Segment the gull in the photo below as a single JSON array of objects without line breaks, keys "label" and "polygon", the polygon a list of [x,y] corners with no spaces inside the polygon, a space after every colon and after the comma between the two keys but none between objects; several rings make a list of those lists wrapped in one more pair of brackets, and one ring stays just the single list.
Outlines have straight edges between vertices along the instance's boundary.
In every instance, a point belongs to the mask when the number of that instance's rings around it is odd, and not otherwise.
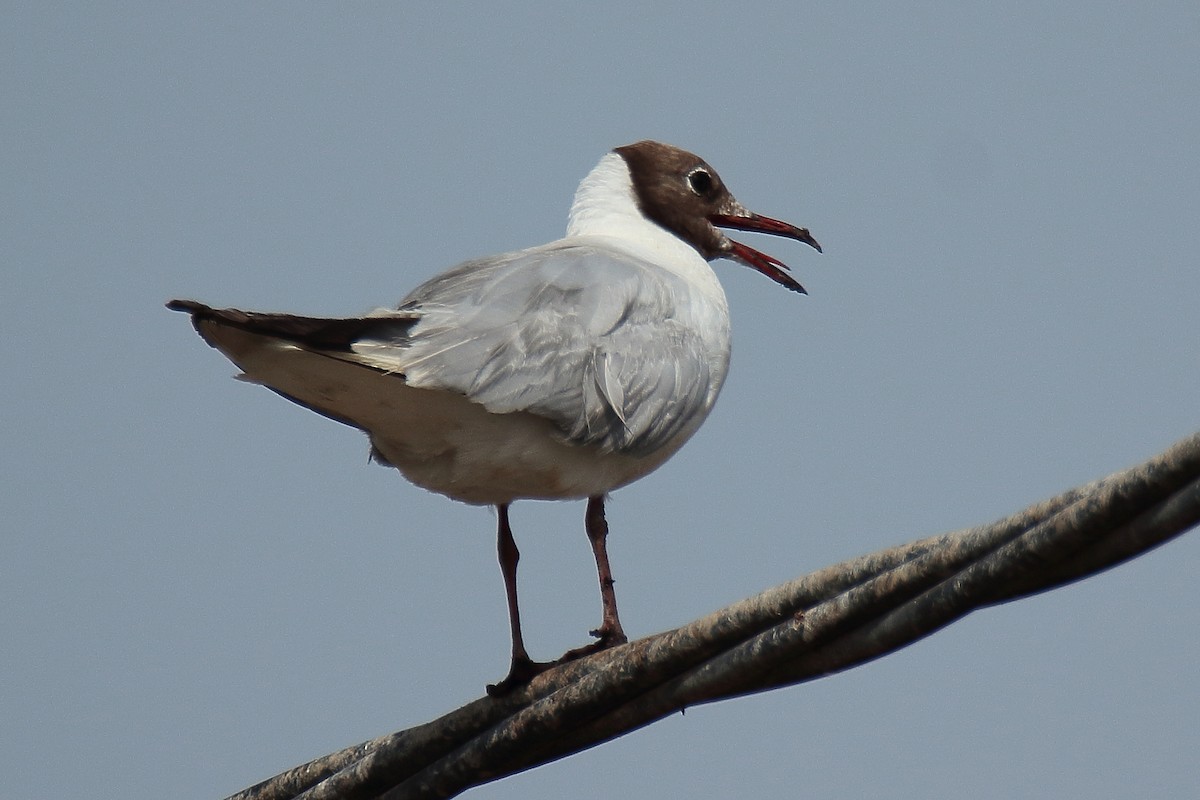
[{"label": "gull", "polygon": [[[577,188],[564,238],[539,246],[464,262],[418,286],[397,307],[348,318],[323,318],[216,308],[192,300],[172,300],[167,307],[188,313],[198,333],[244,372],[241,376],[317,413],[367,432],[374,462],[397,468],[411,483],[465,503],[495,506],[498,518],[497,549],[506,592],[512,647],[509,673],[488,692],[501,696],[555,664],[628,641],[618,615],[606,544],[605,496],[661,466],[696,432],[713,407],[728,372],[731,349],[728,301],[709,261],[724,257],[741,262],[795,292],[806,293],[781,261],[727,237],[721,227],[784,236],[822,250],[807,229],[751,212],[734,199],[712,166],[692,153],[653,140],[615,148],[602,158]],[[518,551],[509,522],[509,505],[517,499],[586,499],[585,528],[596,561],[603,615],[593,642],[551,662],[534,662],[523,642],[517,596]]]}]

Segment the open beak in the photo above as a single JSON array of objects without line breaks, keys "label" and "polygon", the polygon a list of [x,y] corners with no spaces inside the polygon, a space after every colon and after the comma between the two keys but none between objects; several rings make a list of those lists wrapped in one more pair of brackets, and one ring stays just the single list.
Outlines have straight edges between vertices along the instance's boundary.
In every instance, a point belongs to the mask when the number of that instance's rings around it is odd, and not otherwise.
[{"label": "open beak", "polygon": [[[802,242],[822,253],[822,248],[806,228],[800,228],[791,224],[738,209],[742,213],[709,215],[708,219],[711,224],[721,227],[781,236]],[[787,288],[800,293],[807,293],[803,286],[784,271],[791,269],[777,259],[731,239],[727,239],[728,248],[725,254],[753,268]]]}]

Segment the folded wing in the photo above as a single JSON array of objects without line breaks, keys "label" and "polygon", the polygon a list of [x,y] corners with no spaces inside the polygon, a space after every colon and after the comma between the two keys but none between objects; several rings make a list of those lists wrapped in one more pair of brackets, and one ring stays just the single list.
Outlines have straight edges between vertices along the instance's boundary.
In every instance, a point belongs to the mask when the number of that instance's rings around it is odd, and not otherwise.
[{"label": "folded wing", "polygon": [[[710,408],[717,392],[702,335],[671,311],[688,302],[688,284],[631,256],[592,246],[556,244],[466,263],[425,283],[405,298],[399,309],[346,319],[326,319],[213,308],[190,301],[172,301],[168,307],[190,313],[201,335],[246,371],[247,377],[327,416],[371,432],[384,418],[407,413],[406,402],[387,398],[407,387],[445,392],[480,405],[493,414],[527,412],[550,420],[568,441],[595,444],[605,450],[640,455],[662,447],[686,427],[694,427]],[[413,424],[437,424],[437,419],[422,419]]]}]

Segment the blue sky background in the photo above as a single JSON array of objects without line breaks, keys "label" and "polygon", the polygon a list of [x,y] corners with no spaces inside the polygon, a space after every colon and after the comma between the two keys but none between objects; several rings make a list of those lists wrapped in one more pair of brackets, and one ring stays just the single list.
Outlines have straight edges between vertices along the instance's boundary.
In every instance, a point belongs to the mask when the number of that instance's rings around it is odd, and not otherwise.
[{"label": "blue sky background", "polygon": [[[508,635],[490,513],[421,491],[367,461],[365,437],[231,378],[234,369],[161,304],[176,295],[228,306],[339,315],[394,302],[425,277],[465,259],[557,238],[576,183],[610,147],[656,137],[704,155],[748,207],[810,227],[827,253],[782,240],[746,240],[789,262],[812,295],[800,298],[733,262],[717,263],[734,314],[735,361],[720,404],[698,437],[661,471],[613,496],[610,545],[624,625],[635,637],[670,628],[791,577],[866,551],[990,519],[1147,457],[1199,427],[1200,6],[1193,3],[793,4],[128,4],[5,3],[0,34],[0,609],[0,797],[216,798],[343,745],[429,720],[475,697],[505,672]],[[693,710],[583,754],[472,792],[477,798],[668,796],[1180,798],[1200,794],[1198,538],[1194,533],[1114,572],[1050,594],[978,614],[894,656],[808,685]],[[535,657],[583,644],[600,611],[579,502],[516,505],[526,636]]]}]

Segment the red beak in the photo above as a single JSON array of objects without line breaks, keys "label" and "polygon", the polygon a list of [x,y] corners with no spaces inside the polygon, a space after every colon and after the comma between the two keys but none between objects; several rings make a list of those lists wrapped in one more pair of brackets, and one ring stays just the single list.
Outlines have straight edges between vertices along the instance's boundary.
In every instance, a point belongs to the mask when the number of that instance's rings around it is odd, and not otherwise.
[{"label": "red beak", "polygon": [[[822,248],[806,228],[801,228],[785,222],[748,212],[746,215],[713,214],[707,218],[714,226],[781,236],[802,242],[822,253]],[[727,255],[753,268],[787,288],[800,293],[807,293],[803,286],[784,271],[791,269],[777,259],[734,240],[728,240],[729,244]]]}]

